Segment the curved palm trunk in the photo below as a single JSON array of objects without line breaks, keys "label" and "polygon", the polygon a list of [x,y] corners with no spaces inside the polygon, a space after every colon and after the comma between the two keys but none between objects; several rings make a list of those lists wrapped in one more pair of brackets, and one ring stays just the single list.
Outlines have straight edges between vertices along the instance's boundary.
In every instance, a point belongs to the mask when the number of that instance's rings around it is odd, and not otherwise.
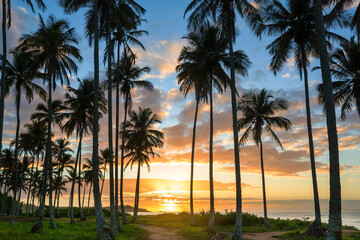
[{"label": "curved palm trunk", "polygon": [[128,220],[126,216],[125,207],[124,209],[123,192],[123,188],[124,170],[124,161],[125,147],[124,149],[125,143],[125,132],[126,128],[125,124],[127,120],[128,102],[128,95],[127,93],[125,97],[124,112],[124,119],[122,133],[122,138],[121,153],[121,157],[120,182],[120,193],[121,207],[123,224],[128,224]]},{"label": "curved palm trunk", "polygon": [[[115,131],[115,210],[116,220],[118,225],[118,229],[121,229],[119,217],[119,186],[118,169],[119,165],[118,162],[119,142],[119,93],[119,84],[117,80],[116,83],[116,121],[115,126],[116,124]],[[117,55],[118,61],[117,59],[117,64],[119,64],[120,44],[118,44],[118,50]]]},{"label": "curved palm trunk", "polygon": [[[35,159],[33,159],[32,167],[31,170],[30,179],[28,191],[27,196],[26,212],[26,216],[28,216],[29,204],[31,190],[33,178],[33,171],[34,169]],[[38,156],[37,156],[38,158],[40,157]]]},{"label": "curved palm trunk", "polygon": [[7,10],[7,0],[2,0],[2,33],[3,53],[3,58],[2,67],[1,78],[0,107],[0,154],[2,150],[3,123],[4,119],[4,112],[5,104],[4,106],[5,94],[5,83],[6,71],[7,51],[7,34],[6,30]]},{"label": "curved palm trunk", "polygon": [[262,141],[260,138],[260,151],[261,165],[262,179],[263,197],[264,215],[264,227],[266,228],[270,228],[270,226],[267,215],[267,205],[266,196],[265,179],[264,167],[263,158],[263,148]]},{"label": "curved palm trunk", "polygon": [[317,181],[316,171],[315,158],[314,147],[312,131],[311,115],[310,100],[308,82],[308,73],[306,67],[304,70],[304,74],[305,96],[306,108],[307,122],[307,126],[309,142],[310,159],[311,165],[312,178],[313,188],[314,199],[315,217],[314,226],[316,231],[318,231],[321,236],[323,232],[323,229],[321,225],[321,216],[319,200]]},{"label": "curved palm trunk", "polygon": [[100,239],[103,237],[105,232],[107,228],[102,208],[99,184],[99,179],[98,172],[99,168],[98,149],[98,139],[99,123],[98,102],[99,80],[99,40],[98,17],[98,5],[97,7],[98,0],[93,0],[94,22],[94,84],[94,100],[93,123],[93,159],[93,182],[94,202],[95,208],[96,224],[97,238]]},{"label": "curved palm trunk", "polygon": [[196,133],[197,117],[198,113],[198,109],[199,101],[197,97],[196,101],[196,105],[194,121],[193,129],[192,144],[191,163],[190,185],[190,213],[191,217],[190,219],[190,223],[192,226],[195,225],[194,209],[193,198],[193,187],[194,169],[194,161],[195,147]]},{"label": "curved palm trunk", "polygon": [[18,152],[19,138],[20,118],[20,105],[21,97],[20,93],[18,93],[16,99],[16,116],[17,120],[16,127],[15,146],[15,154],[14,152],[15,160],[15,171],[14,175],[15,181],[14,179],[13,196],[11,208],[11,211],[10,225],[14,225],[15,221],[16,208],[17,204],[16,197],[18,186]]},{"label": "curved palm trunk", "polygon": [[[74,215],[73,204],[74,193],[76,178],[78,164],[80,156],[82,143],[83,132],[84,131],[80,130],[79,144],[78,146],[76,158],[75,163],[74,175],[72,180],[72,184],[70,196],[70,223],[75,223]],[[80,185],[80,182],[79,183]]]},{"label": "curved palm trunk", "polygon": [[[61,193],[60,190],[60,186],[59,189],[57,197],[57,217],[60,218],[59,205],[59,201]],[[63,178],[63,170],[65,169],[62,169],[59,182],[61,183]]]},{"label": "curved palm trunk", "polygon": [[90,185],[88,197],[88,201],[87,214],[89,214],[89,210],[90,200],[92,185],[92,181],[90,184]]},{"label": "curved palm trunk", "polygon": [[[112,81],[111,64],[112,48],[110,44],[111,40],[110,21],[108,19],[107,24],[107,37],[109,49],[108,60],[108,139],[109,149],[110,181],[110,227],[113,234],[116,235],[119,233],[119,222],[116,218],[114,192],[114,176],[113,149],[113,145],[112,112]],[[110,0],[109,3],[110,5]]]},{"label": "curved palm trunk", "polygon": [[134,211],[133,216],[131,222],[136,222],[137,218],[139,203],[139,192],[140,176],[140,171],[141,165],[139,160],[138,165],[137,180],[136,185],[135,198],[134,207]]},{"label": "curved palm trunk", "polygon": [[[32,196],[32,214],[34,218],[35,216],[35,201],[36,193],[35,191],[36,187],[35,182],[35,178],[34,180],[34,188]],[[38,155],[36,167],[35,172],[35,176],[37,176],[39,164],[40,157],[39,159],[39,152]],[[44,155],[42,151],[42,162],[44,159]]]},{"label": "curved palm trunk", "polygon": [[[56,204],[59,198],[60,192],[60,185],[61,181],[60,177],[62,173],[60,166],[58,172],[56,179],[55,191],[54,204],[54,209],[56,206]],[[55,217],[58,218],[60,217],[58,213],[59,213],[58,211],[55,213]]]},{"label": "curved palm trunk", "polygon": [[209,95],[210,97],[210,131],[209,152],[209,171],[210,191],[210,210],[209,221],[207,230],[211,232],[214,232],[215,219],[214,198],[214,194],[213,173],[213,107],[212,86],[212,78],[211,76],[210,83]]},{"label": "curved palm trunk", "polygon": [[342,238],[342,229],[341,206],[341,190],[340,173],[339,158],[338,139],[336,121],[335,105],[332,93],[332,85],[329,61],[325,36],[325,30],[322,9],[321,0],[313,0],[314,10],[315,24],[317,32],[317,40],[320,58],[324,91],[324,95],[326,116],[329,148],[330,168],[330,193],[329,216],[329,221],[327,239],[329,240]]},{"label": "curved palm trunk", "polygon": [[[37,223],[33,226],[32,231],[33,232],[42,231],[45,207],[45,201],[47,190],[47,186],[48,168],[52,166],[52,164],[50,164],[52,151],[51,146],[52,141],[51,140],[51,135],[52,113],[52,82],[51,71],[46,71],[49,77],[48,82],[48,120],[48,130],[45,159],[44,164],[42,181],[41,188],[41,193],[39,211],[39,215]],[[49,207],[49,211],[51,226],[52,229],[56,228],[56,226],[52,218],[51,217],[52,213],[51,206],[51,202],[49,201],[50,202]],[[49,200],[50,198],[52,189],[50,189],[49,196]],[[50,169],[49,173],[53,172]],[[51,184],[51,179],[50,182]]]},{"label": "curved palm trunk", "polygon": [[78,188],[78,202],[80,219],[83,221],[87,219],[86,218],[83,213],[83,210],[81,204],[81,163],[82,151],[81,146],[82,146],[80,142],[79,148],[80,146],[79,153],[79,171]]},{"label": "curved palm trunk", "polygon": [[235,74],[234,63],[234,59],[233,46],[232,37],[234,34],[232,31],[229,35],[229,39],[230,61],[231,85],[231,98],[232,110],[233,130],[234,152],[235,171],[236,183],[236,208],[235,229],[231,240],[242,240],[242,204],[241,181],[240,162],[239,147],[239,143],[237,125],[237,116],[236,93]]}]

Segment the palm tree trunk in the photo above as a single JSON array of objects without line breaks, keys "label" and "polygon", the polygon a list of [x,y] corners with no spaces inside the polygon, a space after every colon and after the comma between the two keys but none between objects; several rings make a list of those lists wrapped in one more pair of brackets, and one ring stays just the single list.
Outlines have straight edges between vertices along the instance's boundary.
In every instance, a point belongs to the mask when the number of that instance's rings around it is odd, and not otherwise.
[{"label": "palm tree trunk", "polygon": [[33,159],[32,167],[31,170],[30,179],[28,191],[27,196],[26,212],[26,216],[28,216],[29,204],[31,189],[33,178],[33,173],[35,161],[35,159]]},{"label": "palm tree trunk", "polygon": [[263,146],[261,138],[260,140],[260,154],[261,164],[262,182],[263,197],[264,215],[264,227],[266,228],[270,228],[270,227],[267,215],[267,205],[266,196],[265,179],[264,167],[263,158]]},{"label": "palm tree trunk", "polygon": [[[58,173],[56,180],[55,190],[54,205],[54,209],[56,206],[56,202],[58,201],[59,197],[58,197],[60,194],[60,183],[61,183],[60,179],[61,171],[59,166]],[[60,217],[57,211],[55,214],[56,219]]]},{"label": "palm tree trunk", "polygon": [[7,191],[7,185],[5,184],[4,188],[4,192],[2,194],[3,198],[2,196],[1,206],[1,210],[0,208],[1,214],[1,216],[4,216],[5,214],[6,207]]},{"label": "palm tree trunk", "polygon": [[323,229],[321,225],[321,216],[319,200],[317,181],[316,171],[315,158],[314,147],[312,131],[311,115],[310,100],[309,92],[308,79],[308,73],[306,68],[304,68],[304,74],[305,96],[306,108],[307,122],[307,126],[309,143],[310,159],[312,176],[313,190],[314,198],[315,218],[314,225],[315,229],[314,230],[318,231],[321,236],[323,233]]},{"label": "palm tree trunk", "polygon": [[17,121],[16,126],[15,145],[15,154],[14,152],[15,166],[14,181],[13,196],[11,208],[11,212],[10,225],[14,225],[15,221],[16,208],[17,204],[16,197],[18,185],[18,151],[19,139],[20,119],[20,106],[21,96],[20,89],[17,89],[18,92],[16,98],[16,115]]},{"label": "palm tree trunk", "polygon": [[[60,218],[59,205],[59,201],[61,193],[60,188],[59,186],[59,189],[57,199],[57,217]],[[62,169],[61,172],[59,181],[61,184],[63,177],[63,173],[64,169]]]},{"label": "palm tree trunk", "polygon": [[136,185],[135,198],[134,207],[134,211],[133,216],[131,222],[136,222],[137,218],[139,203],[139,192],[140,176],[140,172],[141,164],[139,160],[138,165],[137,180]]},{"label": "palm tree trunk", "polygon": [[196,132],[197,118],[198,112],[199,100],[197,96],[196,98],[196,107],[195,112],[193,129],[192,144],[191,163],[190,185],[190,213],[191,217],[190,221],[190,225],[194,226],[195,224],[194,210],[193,195],[193,188],[194,170],[194,160],[195,148]]},{"label": "palm tree trunk", "polygon": [[[48,127],[46,150],[45,159],[44,163],[42,180],[41,189],[41,193],[39,211],[39,215],[37,223],[34,225],[31,232],[42,231],[45,207],[45,201],[47,190],[47,183],[48,169],[50,164],[49,163],[51,160],[51,147],[52,143],[51,138],[52,113],[52,77],[50,69],[48,69],[44,72],[47,74],[48,78],[48,120]],[[51,228],[56,227],[51,224]],[[51,211],[49,211],[50,215]]]},{"label": "palm tree trunk", "polygon": [[[116,121],[115,126],[116,124],[115,131],[115,208],[116,218],[118,226],[118,229],[121,229],[120,225],[119,214],[119,183],[118,170],[119,164],[118,160],[119,150],[119,109],[120,105],[119,88],[119,83],[117,78],[116,80]],[[121,43],[118,43],[117,56],[118,60],[117,61],[117,67],[119,64],[120,44]],[[120,198],[122,197],[121,195]],[[123,216],[123,211],[122,214]]]},{"label": "palm tree trunk", "polygon": [[[80,156],[82,141],[83,134],[83,130],[81,128],[80,132],[78,150],[77,148],[77,153],[75,163],[74,175],[72,180],[72,184],[70,196],[70,224],[75,223],[73,206],[73,202],[75,186],[77,170],[79,160]],[[79,183],[80,185],[80,182]]]},{"label": "palm tree trunk", "polygon": [[99,179],[98,172],[99,168],[98,149],[98,137],[99,123],[98,102],[99,80],[99,40],[98,17],[98,5],[97,7],[98,0],[93,0],[94,22],[94,84],[94,100],[93,123],[93,154],[92,158],[94,167],[93,168],[93,182],[94,202],[95,208],[96,224],[97,238],[100,239],[107,236],[103,236],[107,228],[102,208],[102,206],[99,185]]},{"label": "palm tree trunk", "polygon": [[121,173],[120,180],[120,193],[121,207],[123,224],[128,224],[128,220],[126,216],[125,208],[124,207],[123,194],[123,190],[124,172],[124,161],[125,147],[124,149],[125,143],[125,132],[126,128],[125,124],[127,120],[128,99],[128,95],[127,93],[125,97],[124,112],[124,119],[122,132],[122,136],[121,155],[121,164],[120,175]]},{"label": "palm tree trunk", "polygon": [[[114,162],[113,155],[113,139],[112,116],[112,71],[111,65],[112,61],[111,59],[112,55],[111,34],[110,24],[110,20],[108,18],[107,25],[107,37],[109,50],[108,59],[108,139],[109,149],[110,181],[110,228],[113,234],[116,235],[119,233],[119,226],[120,226],[119,222],[116,218],[115,200],[114,195],[114,165],[113,160]],[[112,1],[109,1],[109,5],[110,3]]]},{"label": "palm tree trunk", "polygon": [[329,240],[342,238],[342,229],[341,206],[341,192],[340,173],[339,158],[338,139],[336,121],[335,105],[332,93],[332,85],[329,61],[325,36],[325,30],[322,9],[321,0],[313,0],[315,23],[317,34],[317,40],[319,52],[321,66],[324,91],[325,108],[326,116],[329,148],[330,168],[330,193],[329,216],[329,221],[327,239]]},{"label": "palm tree trunk", "polygon": [[92,186],[92,182],[91,181],[90,186],[88,198],[88,202],[87,213],[89,216],[89,211],[90,199]]},{"label": "palm tree trunk", "polygon": [[[83,210],[81,204],[81,163],[82,151],[81,147],[82,145],[80,142],[79,149],[79,171],[78,188],[78,196],[79,208],[79,212],[80,218],[82,221],[86,220],[86,218],[83,213]],[[81,134],[83,134],[82,132]]]},{"label": "palm tree trunk", "polygon": [[7,31],[6,27],[7,17],[7,0],[2,0],[2,29],[2,33],[3,53],[2,69],[1,76],[1,83],[0,104],[0,152],[1,154],[3,142],[2,143],[3,128],[4,116],[4,112],[5,104],[4,106],[5,94],[5,84],[6,72],[7,52]]},{"label": "palm tree trunk", "polygon": [[[34,191],[32,197],[32,214],[34,218],[35,216],[35,201],[36,193],[35,191],[36,187],[35,182],[35,178],[34,180]],[[40,152],[39,154],[38,152],[37,161],[35,172],[35,176],[37,176],[38,171],[39,161],[40,160],[39,156]],[[43,151],[42,153],[42,162],[44,158],[44,156]]]},{"label": "palm tree trunk", "polygon": [[106,164],[107,166],[106,162],[106,160],[104,166],[104,171],[103,176],[104,174],[104,179],[103,179],[100,193],[100,197],[102,197],[102,194],[105,180],[106,168]]},{"label": "palm tree trunk", "polygon": [[25,170],[25,166],[23,163],[23,166],[20,179],[20,183],[18,199],[16,207],[16,216],[19,216],[20,210],[20,206],[21,194],[24,178],[25,172],[26,168]]},{"label": "palm tree trunk", "polygon": [[85,183],[84,185],[83,189],[84,187],[83,193],[82,206],[83,209],[84,207],[84,202],[85,196],[86,190],[85,192],[86,188]]},{"label": "palm tree trunk", "polygon": [[234,34],[232,31],[229,35],[229,44],[230,58],[231,92],[232,115],[233,125],[233,130],[234,152],[235,171],[236,183],[236,210],[235,227],[233,235],[231,240],[242,240],[242,207],[241,178],[240,165],[239,144],[238,140],[237,119],[236,88],[235,77],[234,60],[233,45],[233,41],[232,41]]},{"label": "palm tree trunk", "polygon": [[[54,209],[52,205],[52,197],[53,191],[52,182],[53,178],[52,171],[52,147],[51,134],[51,130],[50,132],[50,145],[46,147],[49,148],[49,154],[48,158],[49,168],[49,214],[51,229],[56,229],[56,225],[54,219]],[[50,112],[50,108],[49,107],[49,111],[52,116],[52,108]],[[55,75],[52,80],[55,82]],[[52,103],[52,98],[50,104],[51,105]],[[51,125],[52,120],[49,123]],[[49,143],[49,138],[48,141]],[[49,119],[51,120],[53,119]]]},{"label": "palm tree trunk", "polygon": [[210,131],[209,152],[209,172],[210,192],[210,206],[209,221],[207,230],[211,232],[214,232],[215,218],[214,199],[214,195],[213,174],[213,111],[212,82],[212,75],[210,78],[209,97],[210,95]]}]

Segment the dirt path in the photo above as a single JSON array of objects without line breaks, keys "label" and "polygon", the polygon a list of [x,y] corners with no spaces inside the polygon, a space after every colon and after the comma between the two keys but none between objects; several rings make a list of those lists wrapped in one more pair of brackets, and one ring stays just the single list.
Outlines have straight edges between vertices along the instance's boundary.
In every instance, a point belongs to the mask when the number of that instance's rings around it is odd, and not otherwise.
[{"label": "dirt path", "polygon": [[186,239],[179,235],[177,230],[160,227],[145,225],[138,225],[142,228],[148,233],[148,239],[151,240],[186,240]]},{"label": "dirt path", "polygon": [[271,240],[278,239],[279,235],[283,234],[285,232],[266,232],[264,233],[245,233],[243,234],[243,238],[247,239],[256,240]]}]

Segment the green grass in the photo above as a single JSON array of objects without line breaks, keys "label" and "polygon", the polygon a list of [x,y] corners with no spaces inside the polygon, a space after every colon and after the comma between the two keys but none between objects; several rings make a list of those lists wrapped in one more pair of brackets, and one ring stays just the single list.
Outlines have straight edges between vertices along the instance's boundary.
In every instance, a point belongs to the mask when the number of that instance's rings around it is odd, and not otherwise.
[{"label": "green grass", "polygon": [[[89,220],[82,222],[77,222],[74,224],[70,224],[68,219],[64,218],[60,219],[56,219],[57,230],[51,230],[48,219],[44,220],[44,227],[42,233],[31,234],[30,232],[33,222],[16,222],[14,226],[9,226],[8,222],[0,222],[0,239],[13,240],[20,240],[24,239],[31,240],[61,240],[65,239],[80,240],[92,240],[96,239],[96,224],[94,220]],[[144,230],[136,225],[130,224],[123,227],[123,232],[115,239],[120,240],[146,240],[146,234]]]}]

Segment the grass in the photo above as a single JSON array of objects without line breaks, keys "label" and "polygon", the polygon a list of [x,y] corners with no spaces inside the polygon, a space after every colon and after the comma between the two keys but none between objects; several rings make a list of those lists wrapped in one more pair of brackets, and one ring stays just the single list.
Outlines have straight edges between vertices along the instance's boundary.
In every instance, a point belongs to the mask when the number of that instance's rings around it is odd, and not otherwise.
[{"label": "grass", "polygon": [[[74,224],[69,224],[69,219],[65,218],[56,219],[57,230],[51,230],[50,227],[49,220],[45,219],[44,223],[44,227],[42,233],[31,234],[30,232],[33,222],[16,222],[14,226],[9,226],[8,222],[0,222],[0,239],[13,240],[19,240],[23,239],[32,240],[61,240],[65,239],[82,240],[92,240],[96,239],[96,222],[92,219],[82,222],[79,221]],[[116,239],[119,240],[146,240],[146,234],[144,230],[136,225],[130,224],[128,225],[122,225],[123,231]]]}]

